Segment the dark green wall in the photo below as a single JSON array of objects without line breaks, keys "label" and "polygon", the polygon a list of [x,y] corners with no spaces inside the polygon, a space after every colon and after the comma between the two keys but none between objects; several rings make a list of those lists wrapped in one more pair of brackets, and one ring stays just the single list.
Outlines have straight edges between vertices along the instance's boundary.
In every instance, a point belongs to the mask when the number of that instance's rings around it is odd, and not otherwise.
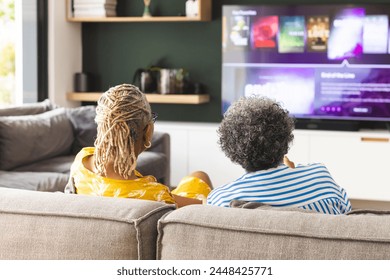
[{"label": "dark green wall", "polygon": [[[95,90],[104,91],[110,87],[122,83],[132,83],[134,72],[139,68],[143,68],[153,65],[174,68],[183,68],[189,71],[191,80],[203,83],[207,86],[207,92],[211,97],[211,102],[206,104],[192,105],[152,104],[152,109],[158,113],[161,120],[178,121],[217,122],[221,121],[221,7],[225,4],[333,4],[360,3],[386,3],[386,0],[344,1],[338,0],[317,1],[277,0],[266,1],[251,0],[212,0],[212,22],[172,22],[112,23],[83,23],[82,31],[83,51],[83,71],[93,73]],[[184,0],[152,0],[151,14],[167,16],[184,14]],[[139,16],[143,11],[142,1],[118,0],[118,15]]]}]

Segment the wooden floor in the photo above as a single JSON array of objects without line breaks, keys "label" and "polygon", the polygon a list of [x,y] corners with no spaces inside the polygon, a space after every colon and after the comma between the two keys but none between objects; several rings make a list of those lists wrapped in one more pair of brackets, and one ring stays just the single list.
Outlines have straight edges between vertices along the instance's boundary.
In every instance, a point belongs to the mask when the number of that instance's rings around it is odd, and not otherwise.
[{"label": "wooden floor", "polygon": [[366,209],[385,210],[390,210],[390,202],[388,201],[376,201],[364,200],[350,199],[351,204],[353,209]]}]

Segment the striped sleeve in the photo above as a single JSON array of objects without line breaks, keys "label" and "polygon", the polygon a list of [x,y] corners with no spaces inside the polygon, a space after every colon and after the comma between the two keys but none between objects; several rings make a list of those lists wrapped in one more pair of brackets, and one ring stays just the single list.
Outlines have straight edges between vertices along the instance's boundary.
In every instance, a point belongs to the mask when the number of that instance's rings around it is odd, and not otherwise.
[{"label": "striped sleeve", "polygon": [[304,166],[298,166],[294,170],[283,165],[276,168],[247,174],[235,181],[214,190],[208,197],[207,204],[228,207],[232,200],[239,200],[257,202],[261,202],[276,207],[299,207],[323,213],[336,215],[345,213],[351,210],[351,206],[345,191],[337,185],[324,165],[320,164],[313,164]]}]

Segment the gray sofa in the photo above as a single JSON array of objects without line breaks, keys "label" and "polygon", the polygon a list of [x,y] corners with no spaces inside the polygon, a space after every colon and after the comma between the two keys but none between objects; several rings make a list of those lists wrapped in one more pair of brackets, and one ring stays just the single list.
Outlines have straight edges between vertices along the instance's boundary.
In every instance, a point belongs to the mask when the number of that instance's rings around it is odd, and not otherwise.
[{"label": "gray sofa", "polygon": [[[58,108],[48,100],[42,102],[20,106],[0,109],[0,187],[46,191],[63,191],[68,179],[70,167],[76,154],[82,147],[93,146],[96,135],[95,112],[95,106],[84,106],[77,108]],[[170,163],[170,139],[168,134],[161,132],[155,132],[152,141],[152,147],[139,156],[137,168],[142,174],[154,175],[160,182],[169,185]]]},{"label": "gray sofa", "polygon": [[100,197],[0,188],[0,259],[157,259],[161,260],[184,259],[355,259],[390,259],[390,212],[357,210],[349,215],[332,216],[293,209],[277,210],[270,208],[247,209],[243,208],[223,208],[212,206],[192,205],[175,210],[174,206],[158,202],[120,198]]}]

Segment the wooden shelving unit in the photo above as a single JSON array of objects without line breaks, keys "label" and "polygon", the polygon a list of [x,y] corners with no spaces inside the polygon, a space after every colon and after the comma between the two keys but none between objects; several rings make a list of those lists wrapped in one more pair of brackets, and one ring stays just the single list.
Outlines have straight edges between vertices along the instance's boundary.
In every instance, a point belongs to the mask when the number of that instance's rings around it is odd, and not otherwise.
[{"label": "wooden shelving unit", "polygon": [[[164,94],[166,95],[158,94],[146,94],[147,99],[149,103],[172,104],[202,104],[210,102],[210,96],[206,94]],[[98,100],[102,93],[98,92],[71,92],[67,93],[67,100],[77,101],[90,102],[95,102]]]},{"label": "wooden shelving unit", "polygon": [[[211,21],[211,12],[212,0],[198,0],[199,10],[199,17],[172,16],[138,17],[100,17],[76,18],[72,16],[71,0],[66,0],[67,9],[66,18],[68,22],[102,22],[106,23],[115,22],[181,22],[207,21]],[[165,95],[157,94],[146,94],[147,98],[150,103],[171,104],[202,104],[210,102],[210,96],[206,94],[201,94],[197,95],[191,94],[169,94]],[[96,102],[102,93],[98,92],[69,92],[66,99],[74,101]],[[185,1],[183,1],[183,5],[185,5]]]},{"label": "wooden shelving unit", "polygon": [[[73,17],[71,10],[71,0],[67,0],[67,20],[70,22],[108,22],[106,23],[113,22],[182,22],[205,21],[211,21],[211,0],[198,0],[199,10],[199,17],[174,16],[167,16],[143,17],[87,17],[77,18]],[[183,1],[183,6],[185,3]]]}]

